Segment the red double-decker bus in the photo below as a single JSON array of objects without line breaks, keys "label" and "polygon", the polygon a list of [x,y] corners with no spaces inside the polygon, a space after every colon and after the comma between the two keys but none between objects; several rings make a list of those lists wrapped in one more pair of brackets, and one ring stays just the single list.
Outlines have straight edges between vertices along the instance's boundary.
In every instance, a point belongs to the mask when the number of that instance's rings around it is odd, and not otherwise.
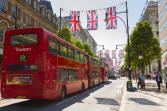
[{"label": "red double-decker bus", "polygon": [[92,57],[89,57],[89,61],[88,59],[89,63],[88,67],[89,69],[89,77],[88,75],[89,81],[89,87],[92,87],[101,83],[102,82],[101,73],[100,67],[101,68],[100,60],[97,59]]},{"label": "red double-decker bus", "polygon": [[108,81],[109,69],[109,68],[108,64],[102,62],[101,65],[101,74],[102,82],[104,82]]},{"label": "red double-decker bus", "polygon": [[[8,31],[5,34],[4,50],[2,70],[1,96],[4,98],[17,98],[40,99],[55,99],[60,97],[64,98],[66,95],[74,93],[88,88],[88,76],[90,76],[88,64],[90,62],[88,61],[90,57],[85,53],[64,40],[46,30],[42,28],[28,28],[26,29],[19,29]],[[94,73],[94,78],[98,77],[99,71],[98,67],[94,68],[90,65],[93,68],[92,73]]]},{"label": "red double-decker bus", "polygon": [[108,81],[109,71],[109,67],[107,63],[104,63],[104,73],[102,77],[103,81],[104,82]]}]

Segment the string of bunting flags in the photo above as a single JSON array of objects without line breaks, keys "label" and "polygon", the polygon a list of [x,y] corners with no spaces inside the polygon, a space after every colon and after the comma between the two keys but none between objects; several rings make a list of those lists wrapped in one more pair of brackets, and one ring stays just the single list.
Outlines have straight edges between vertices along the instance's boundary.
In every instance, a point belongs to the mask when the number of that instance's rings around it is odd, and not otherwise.
[{"label": "string of bunting flags", "polygon": [[117,68],[119,65],[120,67],[120,65],[122,62],[122,60],[124,56],[124,50],[105,50],[105,52],[104,52],[101,50],[99,50],[97,55],[99,55],[97,56],[101,59],[105,58],[105,62],[107,63],[114,68]]},{"label": "string of bunting flags", "polygon": [[[106,24],[105,30],[106,29],[116,29],[117,27],[116,11],[116,6],[113,7],[105,8],[106,13],[103,15],[105,16],[105,20],[104,20]],[[88,10],[87,12],[86,10],[87,18],[87,30],[97,30],[98,28],[98,15],[97,11],[99,10]],[[80,16],[80,12],[82,11],[70,11],[70,21],[69,19],[70,27],[70,31],[72,32],[76,32],[81,30],[80,25],[81,25]]]}]

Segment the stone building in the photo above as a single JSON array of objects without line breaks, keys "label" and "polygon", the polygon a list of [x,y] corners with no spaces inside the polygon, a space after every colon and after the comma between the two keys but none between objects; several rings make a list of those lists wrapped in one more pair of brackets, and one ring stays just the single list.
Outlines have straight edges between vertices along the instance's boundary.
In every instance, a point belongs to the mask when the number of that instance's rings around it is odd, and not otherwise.
[{"label": "stone building", "polygon": [[[151,25],[152,29],[153,32],[155,37],[159,38],[159,29],[158,14],[158,2],[154,0],[155,1],[150,1],[152,0],[148,1],[147,1],[143,10],[143,12],[141,16],[140,21],[146,20]],[[151,64],[151,71],[158,71],[162,70],[160,68],[161,65],[160,60],[155,59]]]},{"label": "stone building", "polygon": [[9,30],[17,27],[17,28],[36,27],[43,27],[54,33],[58,32],[57,31],[57,18],[56,14],[54,14],[52,9],[51,2],[46,0],[7,0],[0,0],[0,66],[2,62],[2,53],[4,34],[5,30]]},{"label": "stone building", "polygon": [[159,34],[160,44],[162,51],[162,59],[161,57],[162,65],[162,69],[167,69],[167,9],[166,11],[167,7],[167,0],[159,0],[158,6],[159,20]]}]

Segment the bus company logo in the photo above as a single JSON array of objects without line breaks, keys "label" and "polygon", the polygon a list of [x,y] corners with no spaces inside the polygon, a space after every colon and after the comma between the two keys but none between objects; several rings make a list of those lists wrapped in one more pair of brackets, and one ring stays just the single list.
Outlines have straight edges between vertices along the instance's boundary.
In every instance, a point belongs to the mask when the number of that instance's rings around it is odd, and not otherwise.
[{"label": "bus company logo", "polygon": [[26,52],[31,51],[31,48],[15,48],[16,52]]}]

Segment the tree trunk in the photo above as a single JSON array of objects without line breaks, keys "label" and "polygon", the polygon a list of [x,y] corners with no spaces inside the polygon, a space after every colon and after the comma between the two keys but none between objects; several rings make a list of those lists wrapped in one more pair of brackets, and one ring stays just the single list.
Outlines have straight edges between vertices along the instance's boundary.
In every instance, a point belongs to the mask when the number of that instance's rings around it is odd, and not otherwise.
[{"label": "tree trunk", "polygon": [[149,61],[149,73],[151,73],[151,63]]}]

